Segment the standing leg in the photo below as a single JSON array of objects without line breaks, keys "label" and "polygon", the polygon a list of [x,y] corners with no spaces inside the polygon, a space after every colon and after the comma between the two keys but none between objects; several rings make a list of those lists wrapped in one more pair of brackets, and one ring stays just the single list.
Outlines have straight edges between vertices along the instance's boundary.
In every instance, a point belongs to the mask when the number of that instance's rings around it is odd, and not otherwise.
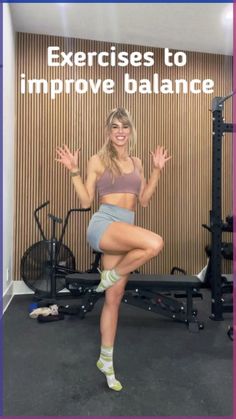
[{"label": "standing leg", "polygon": [[[100,323],[101,339],[101,350],[100,357],[97,363],[97,367],[105,374],[109,388],[118,391],[122,390],[122,385],[115,377],[113,366],[113,350],[117,328],[119,308],[124,292],[128,277],[127,275],[107,290],[105,296],[105,300],[101,315]],[[105,269],[110,269],[124,257],[124,255],[111,255],[105,254],[103,257],[103,265]]]}]

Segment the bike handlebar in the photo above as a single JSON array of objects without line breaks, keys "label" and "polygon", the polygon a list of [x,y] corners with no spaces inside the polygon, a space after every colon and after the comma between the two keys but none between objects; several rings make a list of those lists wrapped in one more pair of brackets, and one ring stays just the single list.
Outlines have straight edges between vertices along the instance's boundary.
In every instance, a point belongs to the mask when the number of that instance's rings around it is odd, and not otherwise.
[{"label": "bike handlebar", "polygon": [[[67,213],[60,238],[59,237],[59,242],[62,242],[63,237],[65,233],[66,227],[68,223],[69,218],[72,212],[87,212],[91,210],[91,208],[71,208]],[[48,200],[35,209],[34,213],[34,217],[36,221],[36,223],[40,231],[43,240],[47,240],[42,228],[41,224],[38,217],[37,213],[45,207],[49,205],[50,201]],[[51,214],[48,214],[48,217],[54,221],[57,222],[62,223],[62,219],[59,218]]]},{"label": "bike handlebar", "polygon": [[46,206],[51,202],[49,200],[47,201],[42,204],[37,208],[35,209],[34,214],[35,214],[40,210]]},{"label": "bike handlebar", "polygon": [[90,206],[89,208],[78,208],[80,209],[76,208],[70,209],[67,214],[65,220],[62,230],[61,235],[59,239],[60,244],[61,243],[65,233],[66,227],[68,223],[69,218],[72,212],[87,212],[91,210]]},{"label": "bike handlebar", "polygon": [[42,209],[48,205],[49,205],[50,201],[46,201],[37,208],[36,208],[34,212],[34,216],[35,220],[40,232],[43,239],[44,240],[46,240],[46,237],[41,226],[41,224],[37,215],[38,212]]}]

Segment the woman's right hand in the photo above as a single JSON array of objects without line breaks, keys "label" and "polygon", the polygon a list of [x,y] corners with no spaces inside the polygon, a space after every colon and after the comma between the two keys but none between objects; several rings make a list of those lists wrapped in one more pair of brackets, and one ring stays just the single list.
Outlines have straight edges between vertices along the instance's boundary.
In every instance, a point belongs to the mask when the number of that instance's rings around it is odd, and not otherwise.
[{"label": "woman's right hand", "polygon": [[64,147],[58,147],[56,151],[57,153],[58,159],[57,157],[56,161],[64,165],[69,171],[73,171],[78,170],[79,157],[79,153],[80,149],[77,149],[74,154],[72,154],[68,147],[65,144]]}]

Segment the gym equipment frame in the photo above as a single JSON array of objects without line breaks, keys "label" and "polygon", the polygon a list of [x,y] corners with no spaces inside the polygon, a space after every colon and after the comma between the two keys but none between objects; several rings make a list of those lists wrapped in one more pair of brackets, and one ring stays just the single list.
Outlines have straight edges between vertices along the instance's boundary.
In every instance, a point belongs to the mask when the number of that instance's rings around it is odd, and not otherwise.
[{"label": "gym equipment frame", "polygon": [[221,185],[222,179],[222,140],[225,133],[231,133],[235,132],[235,125],[232,123],[225,123],[223,118],[224,102],[229,98],[233,96],[236,92],[234,92],[229,95],[224,97],[215,97],[212,102],[213,131],[212,136],[213,153],[212,160],[212,209],[210,212],[210,225],[209,229],[211,233],[211,256],[212,296],[211,319],[216,320],[223,320],[223,312],[232,312],[232,304],[225,304],[223,297],[222,282],[222,269],[221,265],[222,249],[222,231],[224,231],[224,227],[222,219]]},{"label": "gym equipment frame", "polygon": [[[197,316],[197,311],[193,307],[193,296],[199,296],[198,291],[201,285],[200,281],[197,277],[184,275],[143,275],[134,273],[130,275],[122,302],[135,306],[142,309],[160,314],[174,320],[186,323],[190,331],[197,332],[204,327],[203,323],[198,321]],[[78,311],[79,316],[83,319],[88,311],[92,311],[96,303],[104,293],[97,293],[95,289],[99,283],[99,274],[72,274],[66,276],[66,285],[69,290],[71,287],[83,290],[83,296]],[[171,291],[183,291],[184,294],[172,296],[170,294]],[[178,301],[177,297],[186,298],[186,302]]]}]

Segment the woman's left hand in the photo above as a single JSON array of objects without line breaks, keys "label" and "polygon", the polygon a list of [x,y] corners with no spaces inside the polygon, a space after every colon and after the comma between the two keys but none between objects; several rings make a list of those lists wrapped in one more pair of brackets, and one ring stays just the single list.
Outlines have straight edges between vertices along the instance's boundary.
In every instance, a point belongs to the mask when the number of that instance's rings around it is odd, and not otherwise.
[{"label": "woman's left hand", "polygon": [[157,146],[157,148],[155,152],[150,152],[150,153],[152,156],[153,160],[153,164],[154,168],[157,168],[161,170],[164,168],[166,162],[171,159],[171,156],[168,156],[168,154],[167,150],[165,150],[163,146]]}]

